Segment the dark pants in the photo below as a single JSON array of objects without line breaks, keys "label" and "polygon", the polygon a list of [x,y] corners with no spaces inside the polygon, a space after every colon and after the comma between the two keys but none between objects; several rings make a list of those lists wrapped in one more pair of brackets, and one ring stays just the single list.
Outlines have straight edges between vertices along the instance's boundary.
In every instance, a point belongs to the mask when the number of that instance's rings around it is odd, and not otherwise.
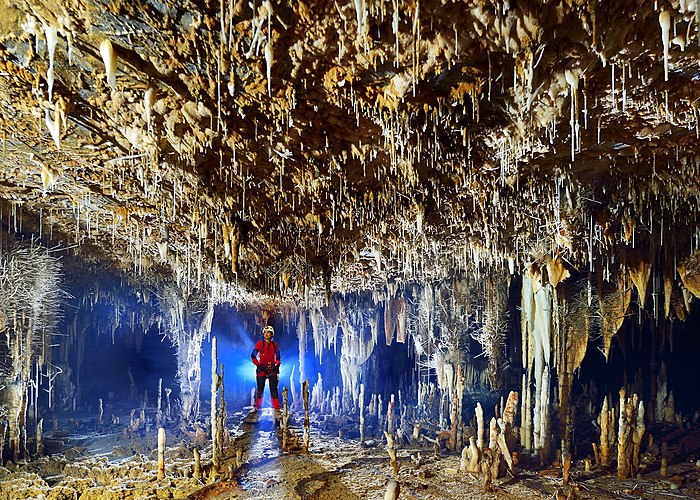
[{"label": "dark pants", "polygon": [[277,409],[279,408],[278,391],[278,375],[276,374],[267,375],[264,373],[257,373],[256,380],[257,378],[256,408],[261,406],[265,385],[265,381],[269,378],[269,385],[273,408]]}]

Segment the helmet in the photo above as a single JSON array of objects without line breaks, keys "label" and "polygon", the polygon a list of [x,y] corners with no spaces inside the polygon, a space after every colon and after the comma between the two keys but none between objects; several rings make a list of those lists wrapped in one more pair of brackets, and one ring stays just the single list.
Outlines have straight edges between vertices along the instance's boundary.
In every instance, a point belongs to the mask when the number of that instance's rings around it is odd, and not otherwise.
[{"label": "helmet", "polygon": [[274,328],[270,325],[264,326],[263,333],[268,332],[272,333],[274,336]]}]

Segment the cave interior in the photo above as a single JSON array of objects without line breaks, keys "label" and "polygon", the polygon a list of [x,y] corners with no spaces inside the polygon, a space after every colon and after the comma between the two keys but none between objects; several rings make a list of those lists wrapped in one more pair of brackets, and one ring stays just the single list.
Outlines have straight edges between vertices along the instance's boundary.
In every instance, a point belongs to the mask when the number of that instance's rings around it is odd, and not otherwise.
[{"label": "cave interior", "polygon": [[[696,0],[374,0],[17,1],[0,4],[0,499],[270,498],[700,498],[700,141],[700,2]],[[266,372],[279,382],[279,396],[272,399],[269,383],[257,404],[255,350],[270,325],[280,352],[279,367]]]}]

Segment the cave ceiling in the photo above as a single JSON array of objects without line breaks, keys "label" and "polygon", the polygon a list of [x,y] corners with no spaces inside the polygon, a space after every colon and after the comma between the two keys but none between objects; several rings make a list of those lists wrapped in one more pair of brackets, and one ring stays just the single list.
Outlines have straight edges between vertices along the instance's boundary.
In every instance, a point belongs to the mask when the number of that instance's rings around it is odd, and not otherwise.
[{"label": "cave ceiling", "polygon": [[391,282],[422,282],[493,265],[517,268],[542,255],[561,256],[571,270],[587,270],[592,261],[604,262],[625,246],[660,247],[672,240],[681,260],[698,246],[700,68],[697,1],[369,1],[70,1],[17,1],[0,5],[0,190],[3,230],[38,237],[50,248],[65,248],[84,265],[113,270],[132,279],[172,281],[190,289],[212,282],[241,284],[251,290],[298,297],[316,285],[338,291],[373,289]]}]

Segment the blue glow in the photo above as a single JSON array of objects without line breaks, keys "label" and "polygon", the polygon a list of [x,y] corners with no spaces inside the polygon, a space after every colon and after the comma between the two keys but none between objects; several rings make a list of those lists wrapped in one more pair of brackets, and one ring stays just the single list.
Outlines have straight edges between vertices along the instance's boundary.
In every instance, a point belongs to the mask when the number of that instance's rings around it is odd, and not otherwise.
[{"label": "blue glow", "polygon": [[[243,322],[235,311],[229,308],[216,309],[211,335],[217,337],[217,350],[219,365],[224,364],[224,383],[226,394],[226,400],[232,402],[235,406],[249,404],[252,389],[256,388],[256,368],[251,359],[251,353],[256,343],[262,339],[262,334],[256,330],[250,333],[244,326]],[[274,324],[277,334],[274,339],[279,344],[281,353],[281,362],[279,378],[280,400],[282,388],[288,385],[293,366],[298,364],[298,341],[296,336],[284,334],[282,326]],[[202,385],[200,391],[200,397],[204,400],[210,398],[211,376],[211,343],[208,339],[202,345],[201,369],[202,373]],[[269,387],[266,382],[265,397],[266,405],[269,401]],[[298,376],[298,365],[295,369],[295,377]]]}]

